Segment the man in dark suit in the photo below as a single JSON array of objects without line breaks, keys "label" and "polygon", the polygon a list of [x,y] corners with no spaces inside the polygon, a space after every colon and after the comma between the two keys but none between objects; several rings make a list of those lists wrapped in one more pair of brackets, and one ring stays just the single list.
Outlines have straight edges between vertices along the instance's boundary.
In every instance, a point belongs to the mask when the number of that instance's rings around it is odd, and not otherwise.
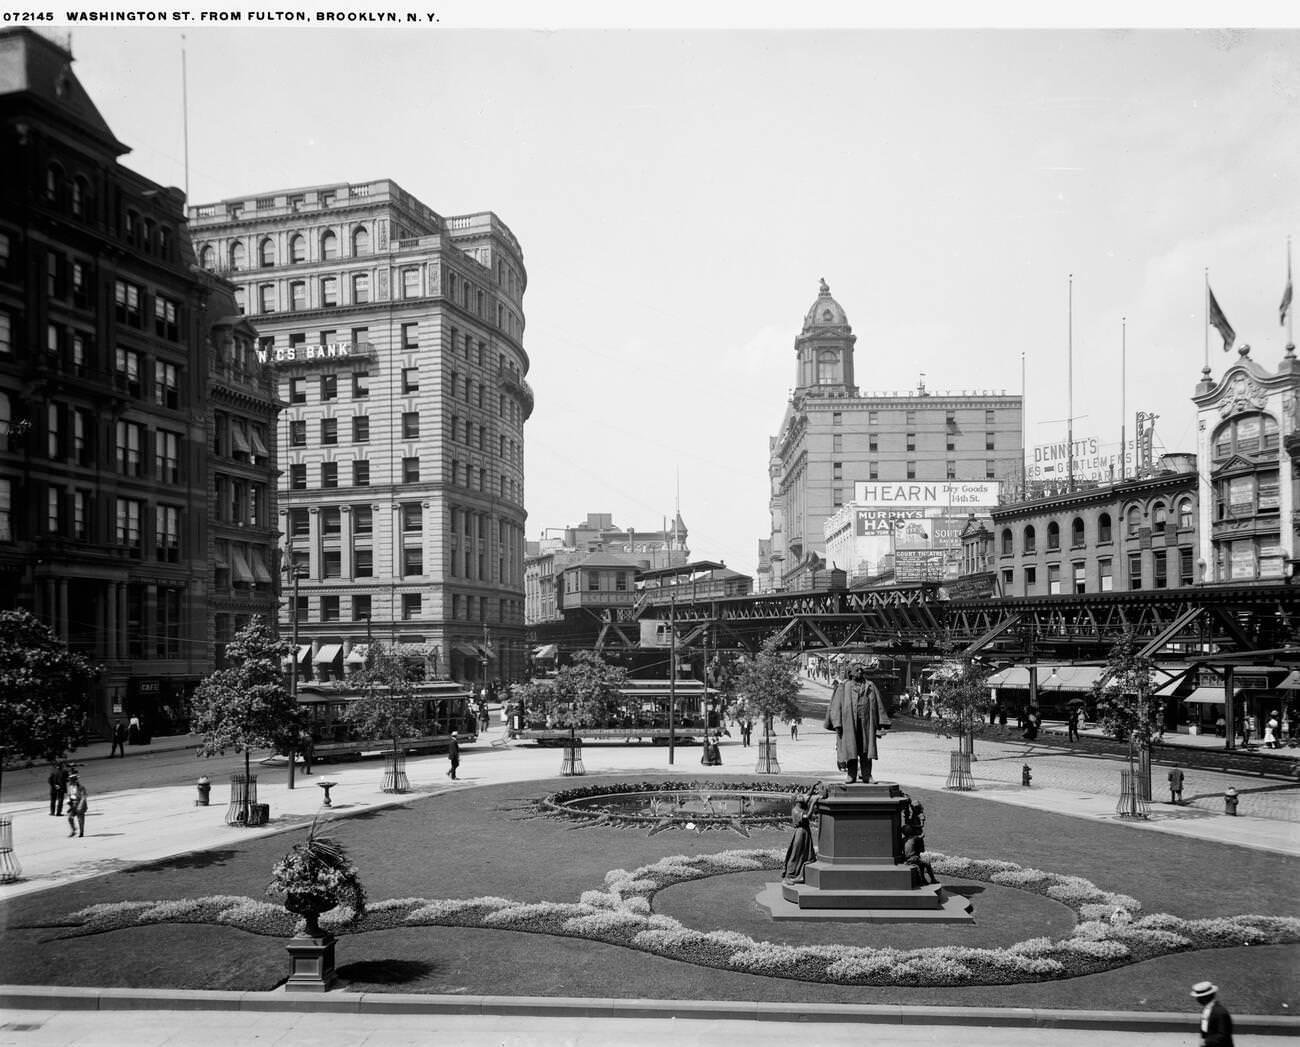
[{"label": "man in dark suit", "polygon": [[122,724],[120,720],[114,722],[111,734],[111,742],[110,759],[115,755],[121,755],[124,759],[125,755],[125,745],[127,737],[127,730]]},{"label": "man in dark suit", "polygon": [[1190,995],[1203,1006],[1200,1025],[1202,1047],[1233,1047],[1232,1024],[1231,1016],[1225,1007],[1217,1001],[1218,987],[1208,981],[1202,981],[1193,986]]},{"label": "man in dark suit", "polygon": [[456,780],[458,767],[460,761],[458,732],[453,731],[450,739],[448,749],[449,767],[447,774],[451,779]]}]

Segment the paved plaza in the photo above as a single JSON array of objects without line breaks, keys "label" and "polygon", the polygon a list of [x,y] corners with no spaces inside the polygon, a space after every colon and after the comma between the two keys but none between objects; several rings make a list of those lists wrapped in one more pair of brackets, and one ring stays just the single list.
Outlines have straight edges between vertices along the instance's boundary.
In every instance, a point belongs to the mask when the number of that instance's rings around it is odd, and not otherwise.
[{"label": "paved plaza", "polygon": [[[193,783],[96,792],[84,839],[67,837],[62,820],[50,819],[45,800],[20,799],[4,804],[1,812],[12,819],[24,880],[0,887],[0,902],[151,860],[223,846],[303,826],[321,810],[320,780],[332,780],[335,809],[340,816],[404,804],[432,794],[556,777],[561,751],[508,743],[497,715],[489,732],[464,750],[460,781],[445,777],[446,758],[434,755],[407,761],[412,792],[399,796],[382,793],[380,761],[320,765],[289,791],[283,760],[260,764],[259,800],[270,804],[271,822],[265,827],[237,830],[225,825],[228,783],[214,777],[211,807],[196,807]],[[0,1044],[183,1043],[385,1043],[426,1042],[433,1031],[445,1042],[471,1044],[702,1043],[739,1035],[752,1044],[790,1040],[789,1016],[760,1021],[723,1013],[704,1018],[599,1015],[531,1017],[505,1012],[472,1016],[407,1013],[421,998],[386,995],[393,1014],[340,1017],[319,1013],[320,998],[294,1009],[249,1017],[248,1011],[226,1009],[195,1026],[188,1012],[204,1005],[207,993],[176,1003],[162,998],[126,1005],[95,990],[51,989],[51,1005],[16,1004],[0,1023]],[[1217,772],[1188,772],[1185,807],[1154,802],[1147,821],[1122,821],[1113,810],[1121,761],[1025,743],[1013,734],[1009,739],[980,739],[973,771],[978,799],[1122,825],[1134,833],[1161,833],[1300,856],[1300,783]],[[947,777],[950,742],[919,730],[897,730],[884,739],[877,776],[909,788],[941,790]],[[719,769],[700,766],[698,746],[680,746],[670,768],[666,748],[616,743],[583,747],[587,774],[717,776]],[[806,778],[835,778],[829,735],[808,716],[797,740],[777,735],[782,774]],[[968,1043],[1095,1042],[1099,1029],[1011,1029],[964,1021],[960,1037]],[[913,1015],[904,1026],[890,1025],[890,1043],[953,1043],[953,1031]],[[1187,1043],[1187,1033],[1109,1025],[1106,1040],[1113,1043]],[[751,774],[758,751],[724,739],[722,774]],[[818,1041],[833,1045],[862,1035],[861,1018],[839,1023],[831,1015],[815,1029]],[[194,744],[192,738],[161,739],[115,764],[114,770]],[[90,783],[104,769],[107,745],[93,745],[75,755]],[[1221,792],[1230,785],[1241,790],[1240,816],[1224,816]],[[7,776],[5,793],[25,795],[21,779],[40,770]],[[808,683],[804,700],[814,710],[824,689]],[[1158,801],[1165,776],[1159,761],[1152,776]],[[1023,764],[1032,768],[1033,785],[1019,784]],[[213,1029],[211,1041],[194,1031]],[[205,764],[194,761],[194,778]]]}]

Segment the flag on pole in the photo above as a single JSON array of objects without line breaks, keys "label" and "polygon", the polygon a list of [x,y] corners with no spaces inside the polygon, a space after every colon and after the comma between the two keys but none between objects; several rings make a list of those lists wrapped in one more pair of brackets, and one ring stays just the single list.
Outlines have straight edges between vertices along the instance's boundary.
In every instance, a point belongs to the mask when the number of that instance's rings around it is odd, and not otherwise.
[{"label": "flag on pole", "polygon": [[1223,348],[1225,352],[1230,350],[1235,341],[1235,332],[1220,307],[1212,291],[1207,287],[1209,306],[1209,325],[1215,327],[1221,335],[1224,343]]},{"label": "flag on pole", "polygon": [[1279,310],[1280,316],[1280,325],[1285,325],[1292,302],[1293,290],[1290,259],[1288,254],[1288,270],[1286,286],[1281,301]]}]

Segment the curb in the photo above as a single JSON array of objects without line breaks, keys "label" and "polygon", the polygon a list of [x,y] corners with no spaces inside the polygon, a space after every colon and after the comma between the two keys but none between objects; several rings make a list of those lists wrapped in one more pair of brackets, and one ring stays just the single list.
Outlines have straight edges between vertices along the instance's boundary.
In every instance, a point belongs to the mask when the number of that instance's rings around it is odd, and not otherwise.
[{"label": "curb", "polygon": [[[322,994],[281,991],[260,992],[0,986],[0,1007],[10,1010],[106,1011],[155,1010],[443,1015],[448,1014],[516,1017],[735,1020],[804,1023],[858,1023],[884,1025],[934,1025],[991,1028],[1066,1028],[1147,1033],[1186,1032],[1195,1026],[1195,1013],[1056,1010],[1052,1009],[979,1007],[907,1007],[903,1006],[595,998],[465,996],[334,992]],[[1234,1030],[1240,1034],[1295,1037],[1300,1035],[1300,1016],[1234,1015]]]}]

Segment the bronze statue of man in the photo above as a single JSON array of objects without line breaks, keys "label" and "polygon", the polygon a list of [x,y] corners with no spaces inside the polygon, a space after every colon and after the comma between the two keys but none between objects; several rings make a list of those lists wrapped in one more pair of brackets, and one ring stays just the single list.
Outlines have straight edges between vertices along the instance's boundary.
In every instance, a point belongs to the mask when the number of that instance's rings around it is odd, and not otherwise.
[{"label": "bronze statue of man", "polygon": [[878,758],[877,738],[880,731],[889,727],[891,722],[878,688],[867,678],[865,669],[856,667],[837,682],[830,701],[824,726],[828,730],[835,730],[837,737],[836,748],[837,766],[846,771],[848,783],[857,782],[860,770],[863,783],[872,782],[872,761]]}]

